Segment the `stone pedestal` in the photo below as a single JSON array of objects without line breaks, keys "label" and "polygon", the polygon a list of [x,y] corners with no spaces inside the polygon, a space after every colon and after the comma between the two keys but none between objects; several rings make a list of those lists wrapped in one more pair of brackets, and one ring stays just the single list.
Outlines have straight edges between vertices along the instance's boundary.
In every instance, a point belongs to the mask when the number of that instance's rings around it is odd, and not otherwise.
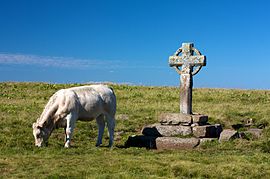
[{"label": "stone pedestal", "polygon": [[129,137],[128,141],[126,143],[126,147],[145,147],[151,149],[156,149],[160,150],[167,149],[165,150],[174,149],[191,149],[206,141],[211,141],[218,138],[222,132],[222,128],[220,124],[216,124],[212,125],[208,123],[208,116],[200,114],[192,114],[170,113],[163,113],[158,116],[159,123],[154,124],[145,126],[143,128],[141,131],[142,135]]}]

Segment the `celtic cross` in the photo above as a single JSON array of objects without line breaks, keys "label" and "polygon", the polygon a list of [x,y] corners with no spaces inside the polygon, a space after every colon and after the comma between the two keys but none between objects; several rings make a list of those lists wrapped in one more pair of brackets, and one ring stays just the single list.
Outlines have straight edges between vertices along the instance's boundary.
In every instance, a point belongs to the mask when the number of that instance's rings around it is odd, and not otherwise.
[{"label": "celtic cross", "polygon": [[[169,63],[170,67],[174,67],[177,72],[181,77],[180,78],[180,113],[185,114],[192,114],[192,91],[193,81],[192,76],[197,74],[203,66],[206,66],[206,56],[202,55],[201,54],[198,50],[194,48],[193,43],[182,43],[182,47],[179,48],[174,54],[174,55],[169,57]],[[179,54],[182,53],[181,57]],[[195,51],[195,56],[194,54]]]}]

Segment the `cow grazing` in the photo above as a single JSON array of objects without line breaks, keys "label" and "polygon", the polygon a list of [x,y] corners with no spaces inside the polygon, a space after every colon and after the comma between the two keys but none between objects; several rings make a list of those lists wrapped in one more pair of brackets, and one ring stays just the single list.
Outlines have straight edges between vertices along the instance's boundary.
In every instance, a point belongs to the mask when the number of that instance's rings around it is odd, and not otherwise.
[{"label": "cow grazing", "polygon": [[35,145],[40,147],[47,143],[50,135],[55,128],[64,127],[66,136],[64,147],[70,147],[71,138],[75,125],[76,120],[89,121],[95,119],[98,125],[98,136],[96,146],[100,146],[102,143],[102,137],[104,132],[105,122],[107,122],[108,130],[110,138],[109,141],[109,146],[112,147],[114,138],[115,119],[116,107],[116,97],[112,89],[105,85],[91,85],[89,86],[83,86],[70,88],[66,89],[62,89],[58,91],[50,98],[41,115],[33,125],[33,133],[35,140]]}]

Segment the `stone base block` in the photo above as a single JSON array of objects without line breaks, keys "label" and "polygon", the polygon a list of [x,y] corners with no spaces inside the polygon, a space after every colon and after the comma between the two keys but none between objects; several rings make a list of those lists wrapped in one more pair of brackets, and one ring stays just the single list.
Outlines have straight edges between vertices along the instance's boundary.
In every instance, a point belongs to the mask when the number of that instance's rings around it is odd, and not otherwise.
[{"label": "stone base block", "polygon": [[221,142],[228,141],[233,139],[238,138],[240,137],[238,132],[234,130],[228,129],[226,129],[222,131],[219,138],[219,142]]},{"label": "stone base block", "polygon": [[192,149],[199,145],[199,139],[195,138],[187,138],[169,137],[160,137],[156,138],[156,148],[159,150],[166,150],[183,149]]},{"label": "stone base block", "polygon": [[163,113],[159,115],[159,120],[161,124],[166,125],[172,125],[189,124],[197,123],[202,124],[206,124],[208,120],[208,116],[199,114],[192,114],[192,115],[177,113]]},{"label": "stone base block", "polygon": [[262,129],[254,128],[250,128],[252,129],[248,129],[248,130],[244,132],[247,134],[253,135],[252,136],[253,139],[257,139],[261,137],[263,129],[262,131]]},{"label": "stone base block", "polygon": [[125,147],[140,147],[140,148],[144,147],[150,149],[156,149],[156,141],[155,141],[157,137],[149,136],[130,136],[126,142],[125,143]]},{"label": "stone base block", "polygon": [[173,126],[157,124],[152,124],[154,125],[147,126],[142,129],[142,134],[146,136],[166,137],[177,136],[186,136],[192,134],[192,131],[190,126],[184,126],[178,125],[180,126],[171,125]]},{"label": "stone base block", "polygon": [[204,138],[217,138],[219,137],[221,132],[222,132],[222,128],[220,124],[216,124],[214,125],[208,125],[200,126],[196,126],[192,128],[193,132],[193,134],[195,137]]}]

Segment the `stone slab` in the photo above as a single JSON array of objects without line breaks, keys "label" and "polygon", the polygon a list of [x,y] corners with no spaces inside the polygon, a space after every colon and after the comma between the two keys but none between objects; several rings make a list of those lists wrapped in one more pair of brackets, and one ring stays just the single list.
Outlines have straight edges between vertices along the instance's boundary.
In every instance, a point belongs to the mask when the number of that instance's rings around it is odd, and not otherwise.
[{"label": "stone slab", "polygon": [[191,115],[186,115],[179,113],[163,113],[159,115],[159,120],[161,124],[174,125],[180,125],[182,123],[191,123],[192,119]]},{"label": "stone slab", "polygon": [[263,129],[253,128],[251,128],[249,129],[243,133],[252,135],[253,140],[254,139],[257,139],[261,137]]},{"label": "stone slab", "polygon": [[143,135],[138,136],[134,135],[136,136],[130,136],[126,142],[125,143],[125,147],[137,147],[141,148],[144,147],[150,149],[156,149],[156,141],[155,141],[157,137],[149,136],[141,136]]},{"label": "stone slab", "polygon": [[208,120],[208,116],[199,114],[194,114],[188,115],[190,114],[174,113],[163,113],[159,115],[159,120],[161,124],[166,125],[172,125],[189,124],[197,123],[202,124],[206,124]]},{"label": "stone slab", "polygon": [[185,149],[192,149],[199,145],[199,139],[195,138],[187,138],[169,137],[160,137],[156,138],[156,148],[159,150],[168,150]]},{"label": "stone slab", "polygon": [[166,137],[177,136],[186,136],[192,134],[192,131],[190,126],[180,126],[182,125],[177,126],[173,125],[169,125],[153,124],[154,125],[145,126],[142,130],[142,134],[146,136]]},{"label": "stone slab", "polygon": [[199,126],[195,126],[192,128],[193,134],[195,137],[204,138],[217,138],[219,137],[221,132],[222,132],[222,128],[220,124],[217,124],[213,125],[209,125]]},{"label": "stone slab", "polygon": [[222,143],[222,142],[232,140],[240,137],[238,132],[234,130],[230,129],[226,129],[222,131],[219,138],[219,142]]}]

